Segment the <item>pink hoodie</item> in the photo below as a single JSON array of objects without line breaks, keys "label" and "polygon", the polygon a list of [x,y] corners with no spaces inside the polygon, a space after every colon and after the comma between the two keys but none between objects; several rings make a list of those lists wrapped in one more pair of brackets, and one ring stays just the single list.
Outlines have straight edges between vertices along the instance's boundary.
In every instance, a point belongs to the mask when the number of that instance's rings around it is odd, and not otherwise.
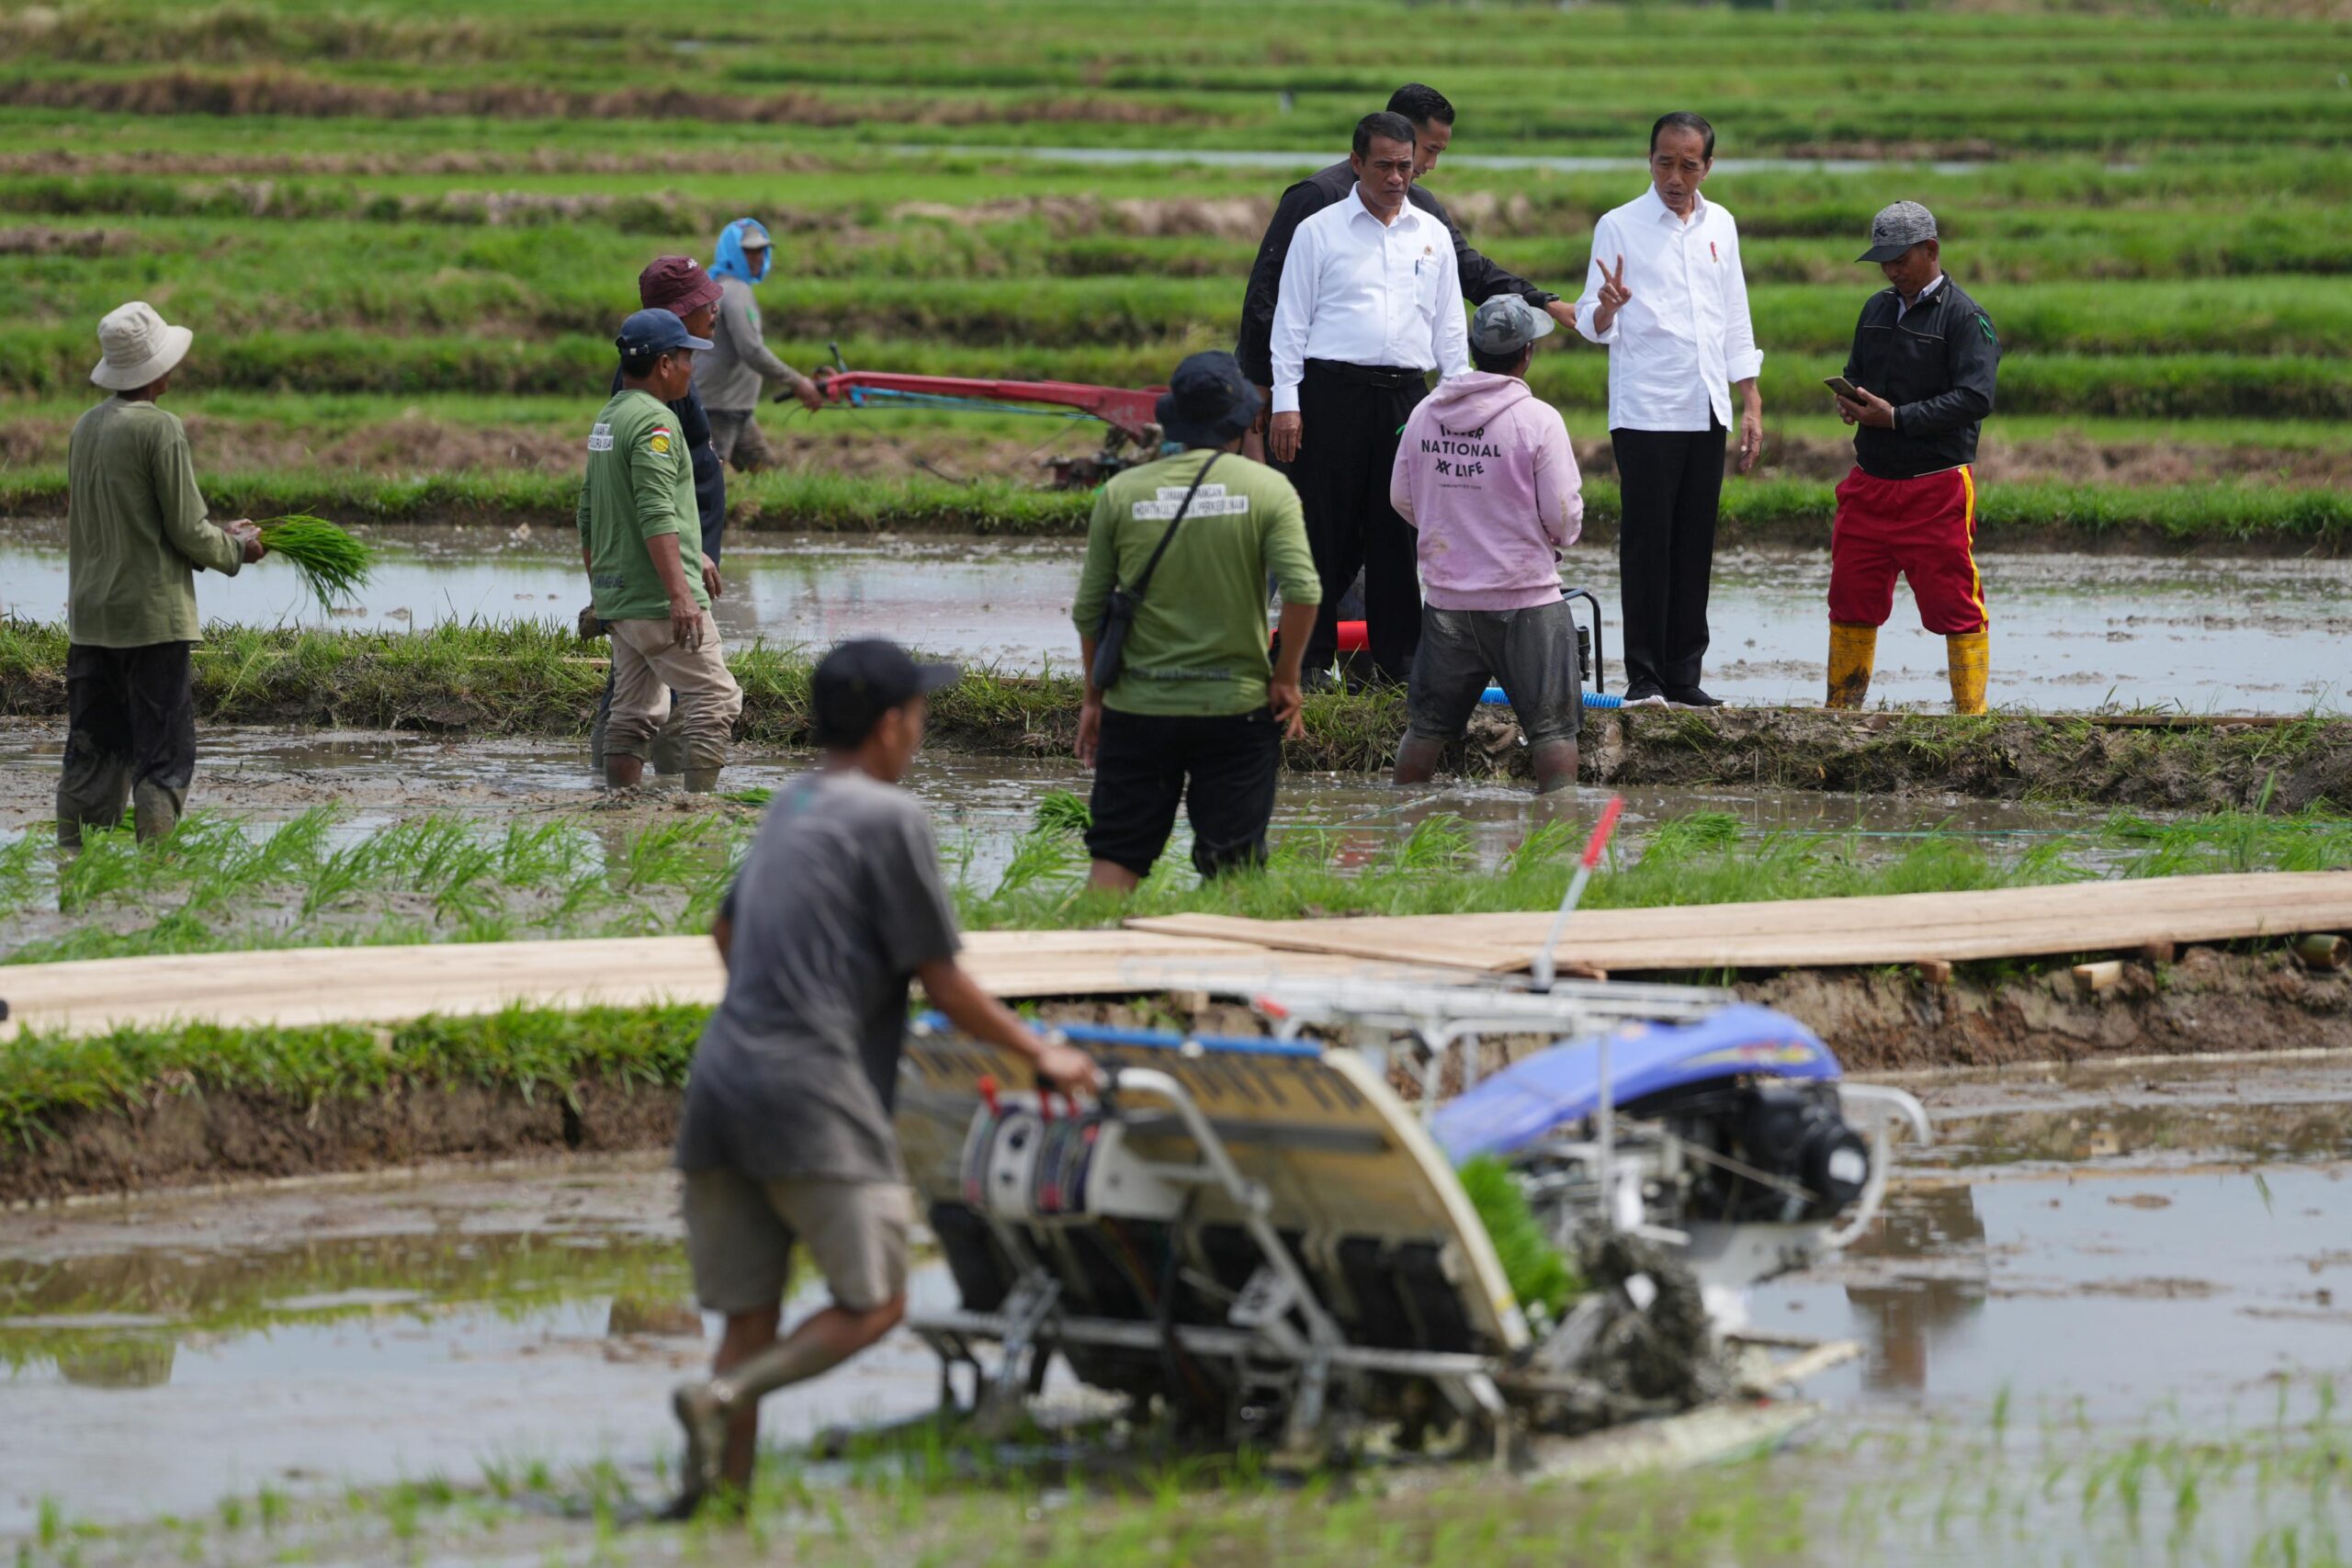
[{"label": "pink hoodie", "polygon": [[1583,514],[1579,471],[1560,414],[1516,377],[1474,371],[1446,379],[1417,407],[1403,430],[1389,488],[1395,510],[1419,529],[1419,562],[1426,603],[1442,609],[1496,610],[1528,608],[1556,602],[1563,596],[1555,552],[1579,537]]}]

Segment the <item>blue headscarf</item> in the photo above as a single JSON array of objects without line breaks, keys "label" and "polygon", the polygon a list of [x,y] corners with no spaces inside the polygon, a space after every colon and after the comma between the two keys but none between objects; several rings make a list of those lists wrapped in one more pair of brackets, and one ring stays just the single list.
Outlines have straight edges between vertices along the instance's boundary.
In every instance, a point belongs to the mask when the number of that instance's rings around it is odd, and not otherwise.
[{"label": "blue headscarf", "polygon": [[[767,230],[758,220],[747,217],[731,221],[721,231],[715,247],[714,258],[707,270],[714,276],[733,276],[751,284],[762,282],[773,265],[774,254]],[[757,275],[752,272],[745,253],[746,235],[755,235],[760,243],[768,247],[763,250],[763,258]]]}]

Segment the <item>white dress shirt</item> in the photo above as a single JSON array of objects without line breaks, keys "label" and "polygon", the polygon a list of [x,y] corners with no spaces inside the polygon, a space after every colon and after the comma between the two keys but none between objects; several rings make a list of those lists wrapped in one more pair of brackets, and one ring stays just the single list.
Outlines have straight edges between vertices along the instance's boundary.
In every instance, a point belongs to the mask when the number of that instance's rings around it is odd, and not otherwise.
[{"label": "white dress shirt", "polygon": [[1916,299],[1906,302],[1897,289],[1896,293],[1898,323],[1905,318],[1910,311],[1928,303],[1945,282],[1946,275],[1940,273],[1923,288]]},{"label": "white dress shirt", "polygon": [[1283,267],[1272,332],[1272,412],[1295,412],[1306,359],[1313,358],[1374,367],[1436,368],[1447,378],[1468,370],[1466,324],[1452,236],[1444,224],[1407,202],[1393,220],[1384,225],[1352,187],[1345,198],[1306,219],[1296,230]]},{"label": "white dress shirt", "polygon": [[[1585,291],[1576,306],[1578,333],[1609,349],[1610,427],[1651,431],[1705,431],[1716,420],[1728,431],[1734,427],[1729,385],[1758,376],[1764,355],[1756,347],[1733,216],[1695,192],[1693,215],[1685,222],[1668,207],[1653,185],[1641,197],[1603,215],[1596,224]],[[1612,272],[1621,255],[1630,299],[1604,333],[1594,327],[1604,271]]]}]

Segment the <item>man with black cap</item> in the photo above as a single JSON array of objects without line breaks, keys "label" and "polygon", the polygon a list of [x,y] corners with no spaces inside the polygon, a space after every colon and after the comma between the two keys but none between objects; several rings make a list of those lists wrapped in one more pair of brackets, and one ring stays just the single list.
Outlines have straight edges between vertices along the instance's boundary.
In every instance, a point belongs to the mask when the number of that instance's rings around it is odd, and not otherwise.
[{"label": "man with black cap", "polygon": [[[1091,1059],[1069,1044],[1042,1039],[959,967],[957,927],[925,812],[899,786],[922,742],[928,695],[957,678],[953,666],[919,664],[888,641],[851,641],[830,651],[810,678],[810,707],[822,763],[778,790],[712,931],[729,976],[725,993],[695,1050],[676,1149],[692,1268],[700,1305],[727,1318],[711,1380],[680,1386],[673,1404],[687,1437],[683,1492],[670,1512],[684,1517],[715,1492],[747,1493],[756,1450],[757,1403],[767,1392],[819,1375],[887,1335],[905,1313],[910,1205],[892,1121],[910,981],[962,1031],[1032,1058],[1042,1079],[1068,1094],[1097,1089],[1101,1077]],[[831,1303],[776,1337],[794,1246],[804,1247],[830,1286]]]},{"label": "man with black cap", "polygon": [[1505,295],[1481,304],[1468,329],[1473,371],[1448,380],[1416,408],[1402,434],[1391,481],[1391,503],[1417,531],[1424,596],[1421,637],[1409,684],[1408,732],[1397,751],[1393,782],[1413,785],[1431,779],[1445,746],[1462,737],[1491,675],[1501,682],[1520,723],[1541,794],[1573,785],[1577,777],[1581,697],[1574,622],[1559,580],[1558,554],[1580,536],[1580,474],[1558,410],[1533,395],[1525,379],[1537,341],[1553,331],[1554,320],[1519,297]]},{"label": "man with black cap", "polygon": [[605,780],[624,788],[640,784],[648,752],[669,713],[673,690],[687,705],[680,737],[686,788],[699,793],[715,790],[742,701],[710,616],[691,466],[679,423],[670,407],[691,389],[694,354],[711,345],[668,310],[641,310],[627,319],[617,338],[622,385],[601,412],[589,437],[587,472],[576,512],[595,617],[606,625],[612,642],[613,702],[605,737]]},{"label": "man with black cap", "polygon": [[1862,309],[1844,377],[1853,395],[1836,394],[1841,417],[1856,430],[1854,468],[1838,488],[1832,538],[1826,706],[1859,707],[1871,678],[1877,631],[1891,615],[1894,576],[1907,578],[1926,628],[1947,638],[1949,681],[1955,713],[1985,711],[1990,626],[1973,547],[1976,502],[1973,468],[1981,422],[1993,408],[2000,345],[1988,315],[1941,270],[1937,225],[1928,208],[1901,200],[1877,213],[1861,263],[1877,263],[1892,287],[1871,297]]},{"label": "man with black cap", "polygon": [[[1323,592],[1296,491],[1278,472],[1238,454],[1261,402],[1231,354],[1213,350],[1190,356],[1178,367],[1156,411],[1167,441],[1186,450],[1117,476],[1102,488],[1092,513],[1074,613],[1087,679],[1077,750],[1096,771],[1088,838],[1093,886],[1126,891],[1148,875],[1167,842],[1181,799],[1193,829],[1193,863],[1204,877],[1263,861],[1283,738],[1300,735],[1300,666]],[[1265,587],[1272,577],[1281,592],[1279,655],[1269,664]],[[1095,670],[1107,612],[1116,610],[1110,634],[1121,638],[1116,671]]]}]

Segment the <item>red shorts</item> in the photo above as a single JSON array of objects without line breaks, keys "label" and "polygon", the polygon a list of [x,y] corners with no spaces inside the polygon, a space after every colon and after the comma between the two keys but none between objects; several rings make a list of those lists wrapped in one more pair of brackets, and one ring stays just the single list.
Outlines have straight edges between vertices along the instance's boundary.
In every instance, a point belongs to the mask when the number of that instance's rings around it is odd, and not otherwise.
[{"label": "red shorts", "polygon": [[1828,604],[1832,622],[1877,626],[1890,618],[1896,573],[1907,579],[1927,630],[1947,636],[1984,631],[1988,625],[1979,573],[1973,555],[1975,496],[1972,468],[1966,467],[1909,479],[1883,479],[1855,468],[1837,488]]}]

